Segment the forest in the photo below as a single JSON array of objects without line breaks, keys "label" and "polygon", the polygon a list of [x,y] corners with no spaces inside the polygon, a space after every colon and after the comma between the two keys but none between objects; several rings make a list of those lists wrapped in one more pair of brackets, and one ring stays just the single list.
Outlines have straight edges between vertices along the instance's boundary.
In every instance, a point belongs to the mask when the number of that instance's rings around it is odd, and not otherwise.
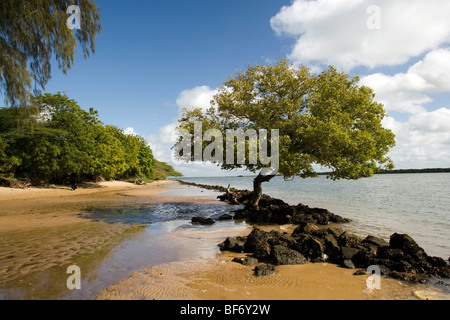
[{"label": "forest", "polygon": [[97,181],[102,179],[109,180],[115,179],[119,180],[147,182],[153,180],[165,179],[169,176],[181,176],[170,166],[154,159],[152,151],[146,140],[138,135],[126,135],[123,130],[114,126],[105,124],[100,121],[98,112],[92,108],[87,111],[80,107],[77,102],[71,99],[64,94],[47,94],[34,97],[29,105],[5,108],[0,108],[0,184],[12,186],[19,182],[35,185],[40,185],[49,183],[58,184],[67,184],[70,179],[75,177],[79,181]]}]

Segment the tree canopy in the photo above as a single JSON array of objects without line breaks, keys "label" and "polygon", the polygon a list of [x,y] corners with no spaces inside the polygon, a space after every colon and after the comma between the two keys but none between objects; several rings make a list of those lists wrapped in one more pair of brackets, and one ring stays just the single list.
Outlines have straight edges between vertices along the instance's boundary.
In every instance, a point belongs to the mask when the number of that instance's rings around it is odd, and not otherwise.
[{"label": "tree canopy", "polygon": [[[72,67],[78,43],[81,47],[85,58],[95,51],[95,39],[101,29],[99,9],[93,0],[1,0],[0,6],[0,87],[8,104],[15,105],[24,105],[30,101],[32,91],[36,95],[41,93],[51,76],[51,60],[56,59],[59,68],[65,73]],[[67,9],[72,5],[79,6],[81,19],[81,30],[72,30],[67,27],[68,16]]]},{"label": "tree canopy", "polygon": [[[279,162],[277,174],[287,177],[300,176],[304,178],[317,176],[314,164],[331,170],[329,176],[333,179],[355,179],[372,176],[377,170],[393,168],[393,163],[386,155],[395,144],[394,134],[382,126],[382,121],[386,116],[383,105],[374,101],[375,95],[370,88],[358,85],[359,77],[352,78],[331,66],[326,70],[314,76],[306,66],[295,68],[284,59],[274,65],[250,67],[244,72],[240,72],[226,80],[211,102],[211,108],[205,112],[196,107],[192,110],[185,109],[179,123],[178,130],[193,133],[194,122],[201,121],[203,130],[216,129],[222,132],[231,129],[256,130],[254,131],[277,129],[279,133],[278,142]],[[254,172],[266,168],[262,162],[250,163],[247,158],[245,163],[217,162],[222,169],[231,170],[238,168],[244,168]],[[261,183],[271,180],[272,175],[266,176],[260,174],[255,180],[255,194],[260,194]],[[238,150],[235,143],[233,151],[236,159]],[[209,145],[203,141],[203,151]],[[250,147],[247,140],[246,155]],[[254,201],[257,206],[258,197]]]},{"label": "tree canopy", "polygon": [[[55,183],[65,183],[72,174],[83,180],[95,180],[101,177],[107,179],[131,179],[148,180],[164,178],[167,171],[161,170],[156,171],[157,165],[150,148],[145,139],[138,135],[127,135],[119,128],[109,125],[105,125],[99,120],[97,111],[91,108],[87,112],[79,106],[76,101],[69,99],[66,95],[58,94],[47,94],[34,98],[34,107],[0,108],[0,182],[10,182],[16,179],[25,180],[37,184],[50,182]],[[163,169],[171,169],[171,174],[176,172],[167,164]]]}]

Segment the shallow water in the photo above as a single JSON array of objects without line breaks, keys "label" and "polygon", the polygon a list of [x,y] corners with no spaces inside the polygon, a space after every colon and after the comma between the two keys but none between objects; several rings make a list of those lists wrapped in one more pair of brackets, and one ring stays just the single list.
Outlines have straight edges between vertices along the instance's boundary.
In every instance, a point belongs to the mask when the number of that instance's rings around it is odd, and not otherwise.
[{"label": "shallow water", "polygon": [[[189,220],[194,216],[212,217],[216,218],[239,207],[216,203],[192,203],[186,202],[202,196],[214,200],[219,193],[187,186],[171,186],[172,191],[165,191],[166,195],[185,195],[187,201],[155,204],[142,202],[137,205],[88,208],[80,215],[88,220],[75,226],[38,230],[31,234],[18,234],[6,237],[0,237],[0,245],[13,253],[4,252],[5,258],[13,259],[3,266],[0,258],[0,271],[16,268],[18,272],[9,271],[14,277],[0,279],[0,299],[91,299],[107,287],[133,274],[158,265],[201,258],[215,258],[221,254],[217,246],[226,237],[250,232],[250,226],[245,223],[238,223],[234,221],[220,221],[211,226],[193,225]],[[392,288],[371,298],[380,299],[391,299],[414,298],[411,293],[414,287],[402,285],[397,287],[395,283]],[[66,270],[69,265],[79,265],[82,274],[81,290],[67,290],[66,283],[68,276]]]},{"label": "shallow water", "polygon": [[[225,213],[230,213],[237,208],[219,203],[212,203],[213,196],[208,203],[190,203],[186,202],[168,203],[154,203],[93,208],[88,208],[78,215],[87,221],[68,226],[42,229],[5,235],[0,235],[0,245],[3,249],[0,255],[0,300],[9,299],[29,300],[38,299],[92,299],[102,290],[120,280],[126,278],[133,272],[164,263],[196,258],[213,258],[220,254],[217,244],[222,238],[248,227],[245,223],[237,223],[233,221],[221,221],[211,226],[194,225],[189,221],[195,216],[216,218]],[[69,265],[78,265],[81,271],[81,290],[67,290],[66,281],[69,276],[66,272]],[[202,189],[190,190],[190,196],[203,195]],[[203,231],[207,229],[209,235],[216,234],[218,238],[203,237]],[[175,237],[173,235],[184,231],[185,237]]]},{"label": "shallow water", "polygon": [[[296,178],[292,181],[284,181],[282,177],[276,177],[268,183],[263,183],[263,192],[273,197],[282,199],[292,205],[302,203],[312,207],[322,207],[353,221],[345,227],[362,236],[370,234],[388,239],[395,232],[408,234],[414,238],[420,246],[424,248],[429,255],[443,257],[446,261],[450,256],[450,173],[424,173],[422,174],[398,174],[376,175],[371,178],[362,179],[353,181],[346,180],[332,181],[323,176],[307,179]],[[204,184],[227,186],[231,186],[238,189],[251,189],[253,177],[209,177],[207,178],[183,178],[182,180]]]}]

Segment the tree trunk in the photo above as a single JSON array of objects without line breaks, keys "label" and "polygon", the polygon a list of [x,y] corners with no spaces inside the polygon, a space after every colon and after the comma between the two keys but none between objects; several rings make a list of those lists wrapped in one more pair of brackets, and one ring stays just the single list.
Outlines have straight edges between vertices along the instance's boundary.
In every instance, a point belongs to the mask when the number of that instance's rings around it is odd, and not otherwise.
[{"label": "tree trunk", "polygon": [[262,183],[267,182],[269,182],[276,175],[262,175],[260,172],[257,177],[254,179],[253,184],[253,194],[248,204],[251,209],[259,210],[259,200],[261,199],[262,193]]}]

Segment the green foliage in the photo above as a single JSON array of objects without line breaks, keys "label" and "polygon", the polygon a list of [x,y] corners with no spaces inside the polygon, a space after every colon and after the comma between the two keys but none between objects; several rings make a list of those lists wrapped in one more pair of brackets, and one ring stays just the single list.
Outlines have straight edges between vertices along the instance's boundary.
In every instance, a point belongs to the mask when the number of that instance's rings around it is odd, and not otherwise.
[{"label": "green foliage", "polygon": [[142,137],[134,135],[127,135],[121,130],[113,126],[105,125],[99,120],[97,111],[92,109],[85,111],[73,100],[59,93],[54,95],[48,94],[34,98],[34,103],[36,107],[0,108],[0,181],[11,181],[16,178],[28,180],[37,183],[51,182],[64,184],[73,173],[78,179],[95,180],[101,177],[108,179],[140,179],[147,180],[154,179],[156,164],[150,147]]},{"label": "green foliage", "polygon": [[[200,109],[185,110],[179,121],[179,130],[183,129],[193,133],[193,121],[202,121],[204,131],[213,128],[219,129],[225,135],[226,129],[254,129],[257,133],[261,129],[279,129],[279,174],[285,177],[313,177],[317,175],[312,165],[319,165],[331,169],[330,175],[332,179],[354,179],[370,176],[383,168],[389,169],[393,168],[393,163],[386,155],[390,148],[395,145],[394,134],[389,130],[382,127],[382,120],[386,115],[382,105],[374,101],[374,93],[370,88],[358,85],[359,78],[351,78],[331,67],[317,75],[313,75],[307,67],[294,68],[283,59],[275,65],[250,67],[244,72],[240,72],[234,77],[230,77],[214,98],[208,111],[204,112]],[[263,164],[229,164],[224,161],[218,165],[227,170],[245,168],[253,172],[264,168]]]},{"label": "green foliage", "polygon": [[169,177],[182,177],[183,175],[179,172],[175,171],[173,167],[164,162],[156,161],[155,175],[154,176],[155,180],[161,180],[165,179]]},{"label": "green foliage", "polygon": [[[35,94],[39,93],[40,89],[44,89],[51,76],[51,60],[56,59],[59,67],[65,74],[72,67],[78,42],[86,59],[95,49],[95,38],[101,30],[99,9],[93,0],[1,0],[0,8],[0,87],[3,92],[7,102],[13,106],[28,103],[31,96],[30,91],[34,90]],[[69,17],[65,10],[72,5],[79,5],[81,16],[81,30],[74,31],[69,29],[66,23]]]}]

